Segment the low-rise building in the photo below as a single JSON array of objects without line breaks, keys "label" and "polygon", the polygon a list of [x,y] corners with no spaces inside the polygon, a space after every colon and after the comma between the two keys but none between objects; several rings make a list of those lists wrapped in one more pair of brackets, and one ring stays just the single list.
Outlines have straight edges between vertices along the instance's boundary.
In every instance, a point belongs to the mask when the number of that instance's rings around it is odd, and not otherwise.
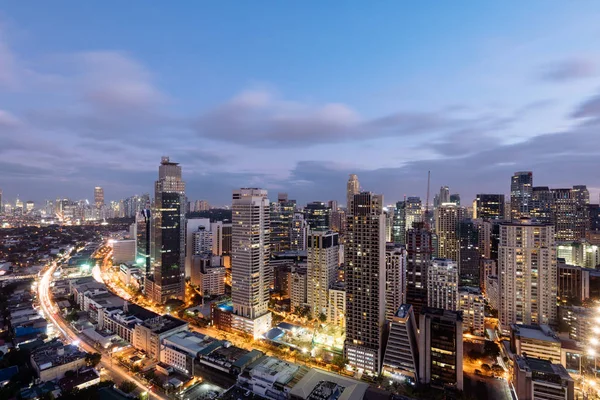
[{"label": "low-rise building", "polygon": [[574,382],[562,365],[549,362],[551,361],[528,357],[515,356],[513,372],[513,382],[518,400],[525,400],[548,399],[574,400]]},{"label": "low-rise building", "polygon": [[31,355],[31,363],[38,376],[41,381],[49,381],[63,378],[66,371],[74,371],[78,370],[86,365],[85,357],[87,353],[80,351],[78,347],[70,345],[64,345],[60,342],[56,341],[36,349]]},{"label": "low-rise building", "polygon": [[133,335],[133,346],[138,349],[146,353],[151,359],[160,360],[161,344],[164,338],[182,331],[189,331],[188,323],[184,321],[168,315],[165,315],[147,320],[140,324],[135,324]]},{"label": "low-rise building", "polygon": [[323,400],[321,399],[332,400],[336,399],[343,400],[360,400],[369,398],[367,392],[370,386],[366,383],[335,374],[316,369],[312,369],[305,374],[295,383],[290,384],[289,397],[290,400]]},{"label": "low-rise building", "polygon": [[212,342],[206,347],[199,351],[199,359],[200,364],[225,373],[233,375],[238,375],[249,365],[265,354],[257,350],[248,351],[244,349],[234,346],[229,341],[223,341],[217,340]]},{"label": "low-rise building", "polygon": [[210,337],[195,332],[183,331],[169,336],[163,339],[160,354],[160,361],[171,366],[176,370],[189,376],[193,376],[194,372],[194,362],[198,357],[200,352],[215,340]]},{"label": "low-rise building", "polygon": [[289,393],[294,384],[300,380],[307,373],[309,369],[306,367],[284,361],[273,357],[263,356],[248,366],[238,377],[238,385],[253,392],[255,394],[269,399],[280,400],[289,398]]},{"label": "low-rise building", "polygon": [[131,263],[135,262],[136,252],[136,240],[130,239],[128,240],[116,240],[112,242],[113,254],[113,264],[127,263]]},{"label": "low-rise building", "polygon": [[552,329],[547,325],[525,325],[511,324],[511,338],[510,342],[511,346],[511,351],[516,355],[542,359],[554,362],[559,362],[561,358],[561,343],[558,337]]},{"label": "low-rise building", "polygon": [[144,321],[158,317],[158,314],[154,313],[136,305],[126,303],[123,307],[117,307],[102,309],[99,312],[98,329],[103,329],[113,332],[126,341],[132,344],[133,340],[133,334],[136,324],[142,324]]},{"label": "low-rise building", "polygon": [[88,368],[78,371],[75,375],[68,377],[64,377],[57,382],[60,387],[63,392],[69,392],[73,390],[81,390],[94,385],[100,383],[100,376],[97,371],[92,368]]}]

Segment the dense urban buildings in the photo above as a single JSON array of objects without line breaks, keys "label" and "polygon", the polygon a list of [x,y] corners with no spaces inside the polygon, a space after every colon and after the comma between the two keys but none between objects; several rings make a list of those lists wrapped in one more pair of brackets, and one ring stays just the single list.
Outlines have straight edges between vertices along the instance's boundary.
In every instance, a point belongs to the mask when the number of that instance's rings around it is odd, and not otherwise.
[{"label": "dense urban buildings", "polygon": [[337,275],[337,270],[339,266],[339,234],[331,231],[311,231],[308,237],[307,256],[307,302],[314,316],[318,316],[322,314],[326,316],[328,311],[329,289],[335,282]]},{"label": "dense urban buildings", "polygon": [[479,218],[481,219],[504,220],[505,218],[505,196],[502,194],[477,194],[474,206],[473,218],[475,219]]},{"label": "dense urban buildings", "polygon": [[531,208],[533,180],[533,175],[531,171],[523,171],[519,172],[515,172],[511,180],[510,194],[511,198],[511,219],[517,219],[523,217],[528,217],[530,214]]}]

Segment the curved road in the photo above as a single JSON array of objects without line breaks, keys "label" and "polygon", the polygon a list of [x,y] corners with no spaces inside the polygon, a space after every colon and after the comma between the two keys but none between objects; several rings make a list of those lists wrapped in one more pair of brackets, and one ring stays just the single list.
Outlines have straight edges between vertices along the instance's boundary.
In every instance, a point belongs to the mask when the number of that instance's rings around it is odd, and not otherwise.
[{"label": "curved road", "polygon": [[[56,264],[46,270],[41,276],[38,286],[38,295],[40,300],[40,304],[46,316],[61,332],[67,341],[71,343],[75,342],[87,352],[98,352],[93,347],[84,341],[80,340],[76,332],[55,311],[56,309],[50,300],[49,296],[50,284],[52,275],[56,268]],[[101,365],[105,368],[113,379],[123,381],[127,380],[135,383],[142,392],[147,392],[150,398],[154,399],[167,400],[168,398],[160,394],[148,390],[143,382],[118,365],[113,365],[110,355],[101,352],[102,356]]]}]

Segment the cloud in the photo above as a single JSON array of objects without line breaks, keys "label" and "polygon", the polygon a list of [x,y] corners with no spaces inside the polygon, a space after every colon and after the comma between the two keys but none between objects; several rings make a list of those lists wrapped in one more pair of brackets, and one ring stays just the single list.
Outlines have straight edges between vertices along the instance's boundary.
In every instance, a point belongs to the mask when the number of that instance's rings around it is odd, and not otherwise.
[{"label": "cloud", "polygon": [[541,73],[541,79],[545,81],[561,83],[595,76],[597,72],[597,66],[591,60],[581,59],[570,59],[553,63],[543,67]]},{"label": "cloud", "polygon": [[1,26],[0,29],[0,88],[3,87],[13,89],[17,84],[16,58],[10,48],[6,42],[3,38],[5,34]]},{"label": "cloud", "polygon": [[600,93],[595,95],[584,101],[571,113],[571,117],[576,119],[583,118],[600,118]]},{"label": "cloud", "polygon": [[6,110],[1,110],[0,108],[0,129],[14,128],[17,127],[21,124],[20,120],[14,115]]}]

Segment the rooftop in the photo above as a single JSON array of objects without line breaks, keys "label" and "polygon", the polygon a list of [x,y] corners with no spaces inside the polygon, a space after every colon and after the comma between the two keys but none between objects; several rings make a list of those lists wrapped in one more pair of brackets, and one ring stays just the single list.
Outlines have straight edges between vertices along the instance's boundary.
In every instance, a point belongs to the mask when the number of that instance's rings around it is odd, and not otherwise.
[{"label": "rooftop", "polygon": [[427,314],[431,316],[437,316],[448,320],[457,321],[462,321],[462,313],[458,311],[454,311],[437,308],[429,307],[423,307],[421,311],[421,315]]},{"label": "rooftop", "polygon": [[[307,373],[291,388],[290,395],[301,399],[314,400],[328,399],[335,400],[362,400],[369,386],[367,383],[348,378],[335,374],[316,369],[312,369]],[[324,396],[328,394],[330,397]]]},{"label": "rooftop", "polygon": [[31,357],[33,361],[38,366],[39,370],[43,370],[51,368],[55,366],[66,364],[85,357],[86,353],[82,351],[80,351],[78,347],[70,345],[54,345],[48,348],[44,346],[40,349],[34,352]]},{"label": "rooftop", "polygon": [[187,322],[166,314],[166,315],[161,316],[144,321],[143,326],[150,329],[154,334],[160,334],[177,328],[187,324]]},{"label": "rooftop", "polygon": [[190,332],[184,331],[171,335],[164,339],[167,345],[170,341],[170,343],[179,348],[184,349],[195,357],[199,352],[207,347],[214,339],[196,332]]},{"label": "rooftop", "polygon": [[556,335],[549,326],[545,325],[523,325],[511,324],[511,331],[517,336],[521,338],[544,341],[552,342],[560,344],[560,341]]}]

